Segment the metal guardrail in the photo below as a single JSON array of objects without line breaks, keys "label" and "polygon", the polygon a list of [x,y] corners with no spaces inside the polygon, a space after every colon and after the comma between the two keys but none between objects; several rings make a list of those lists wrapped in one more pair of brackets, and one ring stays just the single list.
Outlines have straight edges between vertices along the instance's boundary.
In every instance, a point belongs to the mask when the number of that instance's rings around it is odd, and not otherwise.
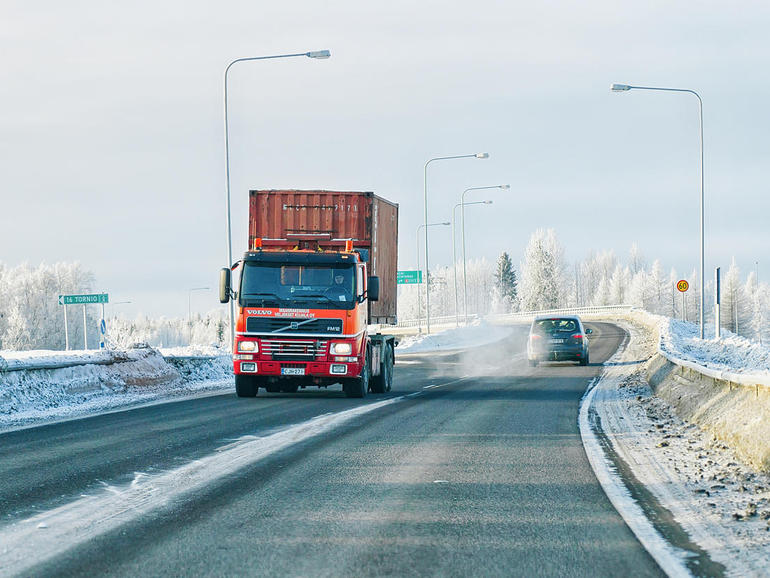
[{"label": "metal guardrail", "polygon": [[[696,362],[687,359],[681,358],[667,351],[663,348],[661,336],[658,336],[657,353],[670,362],[682,368],[686,368],[716,381],[720,381],[730,385],[757,388],[759,387],[766,388],[770,387],[770,378],[765,374],[737,373],[705,367]],[[655,331],[659,331],[658,324],[652,319],[644,318],[650,314],[644,310],[636,309],[633,319],[646,325],[651,329]]]},{"label": "metal guardrail", "polygon": [[[439,325],[455,323],[457,318],[456,315],[445,316],[431,317],[431,325]],[[399,327],[415,327],[420,324],[425,325],[427,319],[423,318],[421,320],[413,319],[399,320],[396,326]],[[469,320],[475,320],[479,317],[476,314],[467,316]],[[463,317],[459,316],[462,322]]]},{"label": "metal guardrail", "polygon": [[[633,308],[631,305],[611,305],[607,306],[596,306],[569,308],[527,311],[499,314],[490,314],[483,318],[498,321],[509,320],[515,320],[532,318],[538,315],[587,315],[620,314],[630,313]],[[431,317],[431,324],[434,325],[448,324],[456,321],[456,315]],[[418,319],[409,319],[405,320],[399,320],[396,327],[413,327],[419,324]],[[480,318],[478,314],[469,315],[469,320],[475,320]],[[425,318],[420,321],[425,325]]]},{"label": "metal guardrail", "polygon": [[607,306],[597,306],[566,308],[517,312],[504,314],[495,314],[488,316],[489,319],[498,320],[517,320],[530,319],[542,315],[582,315],[586,316],[591,315],[622,314],[626,314],[631,312],[634,307],[630,305],[611,305]]}]

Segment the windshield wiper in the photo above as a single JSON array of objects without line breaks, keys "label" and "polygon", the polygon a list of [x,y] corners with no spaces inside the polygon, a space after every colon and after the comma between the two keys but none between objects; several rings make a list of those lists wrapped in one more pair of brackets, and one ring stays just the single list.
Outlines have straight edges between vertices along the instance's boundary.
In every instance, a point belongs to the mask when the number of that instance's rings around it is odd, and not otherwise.
[{"label": "windshield wiper", "polygon": [[279,296],[273,293],[248,293],[241,296],[242,299],[247,302],[251,300],[261,301],[264,305],[264,301],[275,302],[277,306],[283,300]]},{"label": "windshield wiper", "polygon": [[348,301],[337,301],[324,294],[303,294],[299,295],[295,295],[294,297],[305,298],[313,298],[311,299],[321,298],[338,307],[340,305],[344,305],[348,303]]}]

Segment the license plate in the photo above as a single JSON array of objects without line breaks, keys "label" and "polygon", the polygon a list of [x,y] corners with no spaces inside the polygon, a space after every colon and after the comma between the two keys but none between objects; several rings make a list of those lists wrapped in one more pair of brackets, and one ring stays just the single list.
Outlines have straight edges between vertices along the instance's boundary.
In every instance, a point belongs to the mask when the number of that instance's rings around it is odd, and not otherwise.
[{"label": "license plate", "polygon": [[299,376],[305,375],[305,369],[303,368],[281,368],[281,374],[284,375],[301,375]]},{"label": "license plate", "polygon": [[564,343],[564,340],[562,339],[549,339],[548,343],[549,342],[551,344],[560,344]]}]

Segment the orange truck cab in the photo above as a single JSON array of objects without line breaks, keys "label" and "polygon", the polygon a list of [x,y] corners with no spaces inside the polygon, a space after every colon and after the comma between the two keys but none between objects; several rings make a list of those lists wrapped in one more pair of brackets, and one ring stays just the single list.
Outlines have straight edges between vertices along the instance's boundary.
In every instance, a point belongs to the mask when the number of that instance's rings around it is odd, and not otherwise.
[{"label": "orange truck cab", "polygon": [[[383,393],[392,389],[395,337],[373,332],[373,323],[395,323],[395,272],[397,237],[397,206],[369,193],[291,191],[251,191],[250,230],[250,249],[237,264],[220,272],[220,302],[235,300],[237,307],[233,361],[237,396],[253,398],[261,387],[270,392],[295,392],[300,388],[341,384],[347,397],[365,397],[369,392]],[[238,287],[232,287],[232,269],[238,272]],[[378,265],[386,280],[374,274]]]}]

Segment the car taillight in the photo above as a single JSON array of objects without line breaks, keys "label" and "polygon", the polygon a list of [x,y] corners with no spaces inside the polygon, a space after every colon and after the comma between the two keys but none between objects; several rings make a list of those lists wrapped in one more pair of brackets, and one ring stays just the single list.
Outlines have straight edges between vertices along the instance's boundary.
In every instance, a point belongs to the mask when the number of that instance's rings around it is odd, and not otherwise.
[{"label": "car taillight", "polygon": [[532,340],[538,340],[542,338],[542,336],[535,334],[534,334],[530,336]]},{"label": "car taillight", "polygon": [[575,334],[571,336],[576,339],[582,339],[583,337],[583,335],[581,334]]}]

